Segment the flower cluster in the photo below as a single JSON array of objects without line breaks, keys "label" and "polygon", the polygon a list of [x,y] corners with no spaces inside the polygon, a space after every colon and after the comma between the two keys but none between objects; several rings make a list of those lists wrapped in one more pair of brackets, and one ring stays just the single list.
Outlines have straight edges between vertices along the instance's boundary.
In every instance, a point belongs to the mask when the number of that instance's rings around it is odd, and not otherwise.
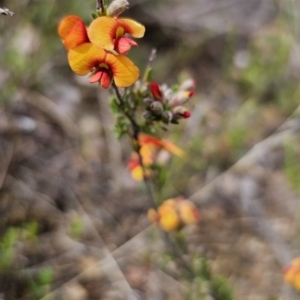
[{"label": "flower cluster", "polygon": [[87,29],[81,18],[75,15],[70,15],[64,18],[60,23],[58,29],[58,33],[62,40],[65,47],[68,51],[68,59],[71,69],[77,74],[82,76],[90,74],[90,83],[97,83],[104,88],[108,88],[113,80],[118,87],[127,87],[132,85],[139,77],[139,70],[130,59],[125,56],[132,46],[137,46],[137,43],[127,36],[129,35],[135,38],[140,38],[144,36],[145,31],[145,27],[136,21],[129,19],[123,19],[118,17],[128,2],[123,0],[115,0],[105,11],[106,15],[96,17]]},{"label": "flower cluster", "polygon": [[[180,157],[184,155],[183,151],[175,145],[169,141],[162,139],[158,139],[153,136],[145,134],[139,134],[138,140],[140,147],[140,152],[145,170],[146,176],[152,176],[152,171],[151,167],[155,164],[160,163],[159,159],[159,155],[163,149],[170,153],[171,153]],[[130,158],[128,162],[128,167],[131,172],[132,177],[136,180],[141,181],[144,176],[142,167],[140,163],[138,154],[134,152]]]},{"label": "flower cluster", "polygon": [[148,212],[148,217],[150,221],[154,223],[158,223],[159,225],[164,231],[169,232],[182,228],[184,226],[192,224],[197,224],[200,220],[200,214],[198,210],[194,204],[190,201],[180,197],[177,198],[165,200],[162,205],[158,207],[157,211],[151,208]]},{"label": "flower cluster", "polygon": [[164,84],[160,86],[155,82],[151,82],[149,86],[150,90],[150,97],[145,98],[144,102],[146,106],[146,110],[143,115],[145,119],[156,121],[162,121],[167,124],[172,123],[178,124],[179,119],[185,118],[189,118],[191,114],[186,108],[182,106],[195,94],[194,87],[195,89],[195,81],[191,79],[187,79],[178,87],[173,89]]},{"label": "flower cluster", "polygon": [[285,282],[289,284],[295,288],[296,290],[300,292],[300,257],[296,258],[291,262],[291,264],[284,269],[284,278]]}]

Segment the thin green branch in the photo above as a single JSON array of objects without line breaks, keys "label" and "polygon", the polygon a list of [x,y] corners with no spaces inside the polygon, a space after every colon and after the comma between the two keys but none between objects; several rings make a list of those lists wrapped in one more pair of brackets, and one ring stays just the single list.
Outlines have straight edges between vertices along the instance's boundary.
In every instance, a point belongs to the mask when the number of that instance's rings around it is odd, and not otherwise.
[{"label": "thin green branch", "polygon": [[[183,252],[178,246],[178,244],[176,241],[172,240],[171,236],[168,233],[164,232],[163,231],[164,237],[164,238],[166,242],[170,248],[174,256],[177,257],[180,262],[181,266],[187,271],[192,278],[195,276],[195,273],[193,269],[192,268],[183,257]],[[180,253],[181,251],[182,253]]]},{"label": "thin green branch", "polygon": [[124,114],[131,124],[131,130],[132,128],[130,135],[133,140],[133,144],[134,150],[138,155],[139,161],[139,163],[142,169],[143,175],[143,180],[147,189],[148,194],[151,200],[151,201],[155,208],[157,207],[157,203],[156,203],[154,194],[151,180],[146,176],[146,170],[140,150],[141,148],[140,146],[138,137],[141,132],[141,128],[137,122],[136,121],[134,115],[129,113],[127,109],[126,104],[122,96],[121,95],[119,90],[114,81],[113,80],[112,86],[114,90],[119,103],[118,103]]},{"label": "thin green branch", "polygon": [[[129,113],[127,109],[127,105],[124,100],[118,88],[113,81],[112,86],[115,92],[118,102],[119,107],[121,108],[124,114],[130,122],[132,131],[131,131],[130,135],[133,140],[134,151],[138,154],[139,162],[143,172],[143,179],[149,196],[152,202],[154,207],[157,208],[157,203],[155,200],[152,183],[151,179],[146,176],[146,169],[143,162],[142,156],[140,150],[141,148],[139,142],[138,137],[141,132],[141,128],[137,122],[135,118],[134,114]],[[167,233],[164,233],[164,237],[166,242],[171,250],[174,256],[177,257],[182,268],[186,270],[192,278],[194,276],[194,272],[192,268],[185,260],[182,256],[181,250],[178,246],[177,242],[172,239]]]}]

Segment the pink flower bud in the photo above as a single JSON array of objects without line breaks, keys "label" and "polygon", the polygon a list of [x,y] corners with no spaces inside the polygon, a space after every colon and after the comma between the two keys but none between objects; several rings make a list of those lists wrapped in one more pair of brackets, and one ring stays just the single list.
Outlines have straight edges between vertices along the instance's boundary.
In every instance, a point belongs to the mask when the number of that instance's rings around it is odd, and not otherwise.
[{"label": "pink flower bud", "polygon": [[185,108],[181,106],[180,106],[173,108],[173,112],[175,116],[175,117],[180,118],[185,118],[185,119],[190,117],[191,115],[191,113]]},{"label": "pink flower bud", "polygon": [[189,111],[185,111],[182,115],[183,118],[189,118],[191,115]]}]

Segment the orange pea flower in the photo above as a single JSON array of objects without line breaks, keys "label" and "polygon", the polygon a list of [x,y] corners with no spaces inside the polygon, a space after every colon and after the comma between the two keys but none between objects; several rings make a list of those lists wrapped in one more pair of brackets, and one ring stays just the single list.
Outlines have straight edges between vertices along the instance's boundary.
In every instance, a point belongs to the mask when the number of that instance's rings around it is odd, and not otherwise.
[{"label": "orange pea flower", "polygon": [[292,286],[298,291],[300,292],[300,257],[296,258],[291,262],[291,264],[284,269],[284,281]]},{"label": "orange pea flower", "polygon": [[[155,160],[160,150],[165,150],[171,153],[180,157],[184,155],[183,151],[175,145],[169,141],[163,139],[159,139],[155,137],[145,134],[140,134],[139,136],[140,152],[142,157],[143,165],[145,166],[146,176],[151,176],[151,171],[150,167],[155,163]],[[137,181],[141,181],[143,178],[143,171],[139,161],[139,156],[134,152],[128,162],[128,167],[131,172],[132,177]]]},{"label": "orange pea flower", "polygon": [[69,50],[74,48],[84,43],[90,42],[87,33],[86,27],[82,19],[79,17],[75,15],[70,15],[62,19],[58,27],[58,33],[61,38],[66,49]]},{"label": "orange pea flower", "polygon": [[113,80],[118,87],[127,87],[133,84],[139,77],[139,70],[130,59],[122,55],[115,56],[90,42],[86,28],[81,18],[73,15],[64,18],[61,22],[58,28],[58,35],[62,38],[64,46],[69,50],[68,57],[69,64],[72,70],[77,74],[81,76],[91,74],[90,83],[94,83],[98,82],[104,89],[108,88]]},{"label": "orange pea flower", "polygon": [[88,29],[88,36],[91,42],[97,46],[102,48],[108,51],[115,51],[121,54],[125,54],[131,49],[131,45],[137,47],[137,43],[131,39],[127,37],[127,33],[128,34],[136,38],[143,38],[145,31],[145,27],[139,23],[135,21],[130,19],[114,18],[104,16],[96,19],[92,22]]},{"label": "orange pea flower", "polygon": [[139,77],[139,70],[130,59],[122,55],[116,56],[90,43],[85,43],[69,51],[68,58],[69,64],[72,70],[77,74],[83,76],[89,74],[91,71],[90,83],[98,82],[103,88],[109,88],[112,78],[118,87],[127,87],[132,85]]},{"label": "orange pea flower", "polygon": [[169,199],[163,202],[161,206],[159,206],[157,210],[151,209],[148,212],[148,217],[151,222],[156,223],[161,227],[164,231],[169,232],[173,231],[185,226],[198,223],[200,220],[200,214],[195,205],[190,201],[179,197],[174,199]]}]

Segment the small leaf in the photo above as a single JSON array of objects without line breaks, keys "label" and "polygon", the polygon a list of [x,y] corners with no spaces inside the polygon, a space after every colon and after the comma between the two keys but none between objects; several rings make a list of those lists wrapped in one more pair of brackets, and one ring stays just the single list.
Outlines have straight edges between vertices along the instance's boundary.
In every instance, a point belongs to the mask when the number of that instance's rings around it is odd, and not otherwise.
[{"label": "small leaf", "polygon": [[213,280],[211,284],[211,288],[214,299],[219,300],[232,300],[233,298],[233,289],[229,283],[224,277],[220,276],[219,276],[214,279]]},{"label": "small leaf", "polygon": [[145,72],[144,77],[144,82],[150,82],[152,79],[153,69],[150,67],[148,67]]},{"label": "small leaf", "polygon": [[41,270],[39,274],[38,279],[40,284],[43,285],[51,284],[53,280],[53,272],[52,268],[45,268]]},{"label": "small leaf", "polygon": [[116,98],[112,98],[110,102],[110,107],[111,105],[112,112],[116,114],[121,113],[121,108],[120,108]]}]

